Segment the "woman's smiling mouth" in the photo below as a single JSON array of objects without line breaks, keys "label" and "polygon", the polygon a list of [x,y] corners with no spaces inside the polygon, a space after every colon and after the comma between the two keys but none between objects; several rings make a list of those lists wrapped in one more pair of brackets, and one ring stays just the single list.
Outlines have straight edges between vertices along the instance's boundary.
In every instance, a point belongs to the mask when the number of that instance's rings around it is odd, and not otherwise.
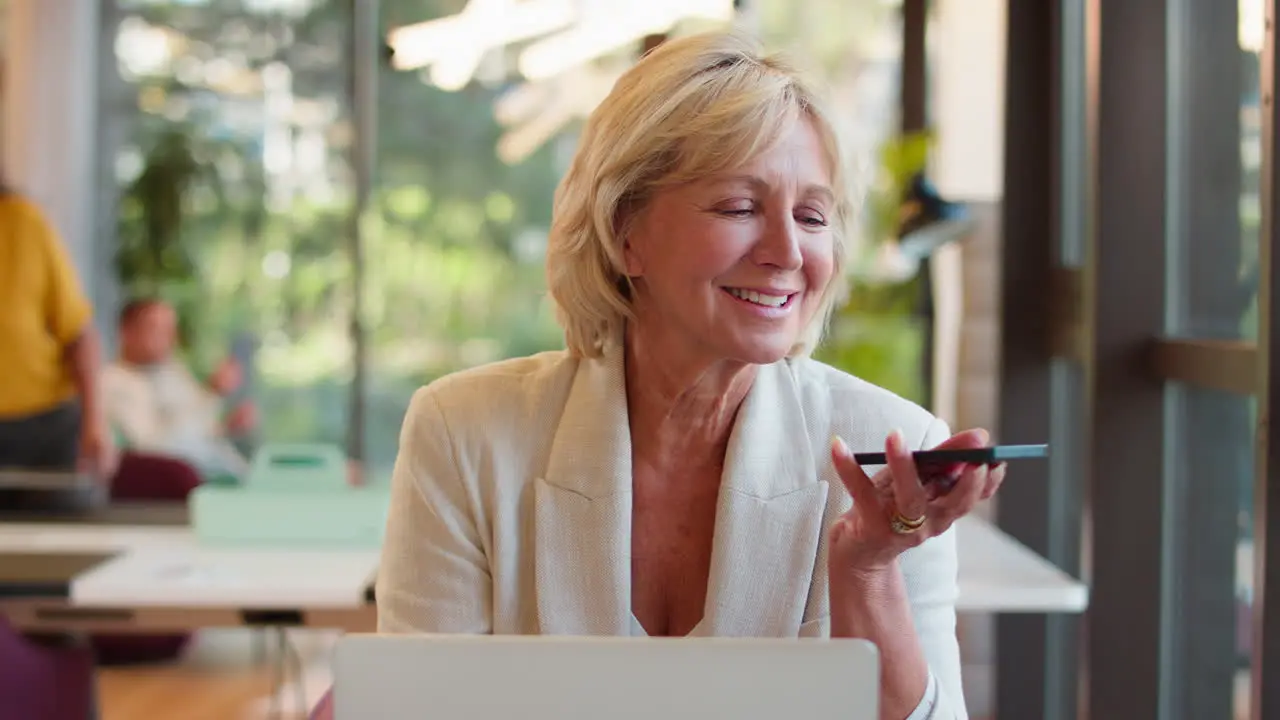
[{"label": "woman's smiling mouth", "polygon": [[745,288],[724,287],[724,291],[736,300],[745,305],[761,310],[768,311],[767,315],[774,316],[789,310],[800,293],[772,289],[760,290]]}]

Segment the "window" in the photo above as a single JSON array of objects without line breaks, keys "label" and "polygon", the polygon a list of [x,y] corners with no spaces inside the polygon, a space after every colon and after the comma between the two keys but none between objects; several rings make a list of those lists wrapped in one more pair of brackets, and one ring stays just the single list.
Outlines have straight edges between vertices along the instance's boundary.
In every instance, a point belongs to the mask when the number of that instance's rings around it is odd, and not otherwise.
[{"label": "window", "polygon": [[[1168,277],[1166,282],[1167,334],[1180,338],[1233,341],[1257,338],[1258,256],[1262,210],[1259,185],[1262,162],[1261,53],[1262,3],[1245,0],[1233,3],[1191,0],[1173,5],[1168,44]],[[1174,382],[1168,396],[1170,497],[1181,501],[1170,541],[1177,568],[1172,606],[1180,619],[1174,639],[1179,691],[1174,702],[1189,717],[1249,717],[1248,692],[1237,690],[1235,677],[1240,667],[1243,688],[1248,687],[1252,584],[1253,440],[1257,419],[1255,402],[1248,396]]]},{"label": "window", "polygon": [[[422,23],[468,12],[462,0],[381,0],[377,28],[360,24],[370,6],[348,0],[243,0],[217,3],[182,0],[111,0],[105,20],[114,30],[114,75],[103,94],[110,160],[119,207],[117,272],[129,294],[162,294],[178,304],[185,322],[188,360],[204,371],[232,349],[251,362],[264,440],[338,443],[361,455],[372,480],[389,477],[405,409],[415,389],[456,369],[563,346],[542,278],[553,191],[573,149],[580,121],[639,52],[642,35],[602,51],[590,62],[566,61],[544,52],[533,70],[520,58],[564,24],[552,3],[524,2],[528,30],[477,54],[472,43],[442,60],[431,55],[432,43],[411,39]],[[769,44],[790,50],[851,102],[838,105],[866,167],[894,121],[896,57],[892,43],[894,4],[809,0],[801,4],[763,0],[748,9]],[[871,334],[886,354],[874,376],[924,364],[900,361],[921,346],[912,328]],[[733,18],[733,2],[709,0],[697,6],[706,17],[679,22],[672,33],[695,31]],[[387,38],[393,53],[376,53],[365,32]],[[858,28],[853,39],[838,27]]]},{"label": "window", "polygon": [[260,407],[264,440],[344,442],[353,357],[349,332],[353,283],[348,230],[354,191],[350,156],[353,134],[350,92],[349,15],[342,0],[256,0],[233,4],[122,0],[108,4],[107,21],[114,25],[116,77],[102,90],[113,143],[106,149],[118,186],[107,191],[119,200],[115,267],[125,294],[163,296],[179,307],[189,361],[200,373],[233,351],[254,370],[251,393]]},{"label": "window", "polygon": [[[1084,429],[1080,467],[1053,480],[1078,483],[1086,544],[1086,574],[1092,585],[1082,683],[1090,717],[1269,718],[1275,698],[1262,680],[1275,671],[1255,664],[1273,654],[1274,639],[1255,632],[1279,612],[1255,583],[1255,558],[1274,557],[1274,497],[1265,508],[1254,507],[1262,477],[1258,439],[1273,442],[1259,418],[1270,354],[1256,339],[1274,335],[1271,309],[1258,305],[1266,222],[1275,209],[1262,191],[1274,167],[1270,108],[1259,99],[1274,92],[1270,2],[1186,0],[1153,7],[1066,0],[1050,11],[1019,11],[1011,37],[1010,75],[1024,92],[1047,80],[1062,106],[1010,93],[1010,149],[1018,131],[1053,140],[1057,149],[1036,157],[1037,182],[1048,188],[1066,252],[1040,266],[1037,209],[1044,208],[1042,191],[1009,188],[1006,237],[1028,272],[1073,276],[1080,313],[1056,316],[1080,342],[1051,359],[1029,357],[1027,326],[1007,340],[1006,357],[1017,357],[1005,379],[1032,390],[1008,401],[1026,414],[1031,404],[1050,402],[1057,426]],[[1000,684],[1054,672],[1066,678],[1059,646],[1010,636],[1001,643],[1023,666],[1000,668]],[[1002,495],[1001,517],[1021,529],[1060,523],[1065,512],[1035,493]],[[1049,383],[1027,383],[1026,375],[1048,379],[1066,359],[1082,368],[1069,397]],[[1043,291],[1018,283],[1005,303],[1033,303]],[[1035,47],[1047,25],[1065,40],[1046,52]],[[1062,700],[1038,715],[1069,717]]]}]

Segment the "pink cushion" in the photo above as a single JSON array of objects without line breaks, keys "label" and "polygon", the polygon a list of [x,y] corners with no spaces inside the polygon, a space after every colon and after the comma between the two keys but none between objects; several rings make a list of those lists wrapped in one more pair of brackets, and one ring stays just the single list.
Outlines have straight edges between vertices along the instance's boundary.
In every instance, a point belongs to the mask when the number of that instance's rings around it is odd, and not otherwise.
[{"label": "pink cushion", "polygon": [[309,716],[308,720],[333,720],[334,716],[333,699],[333,692],[331,687],[324,695]]},{"label": "pink cushion", "polygon": [[111,490],[111,500],[117,502],[138,501],[161,502],[166,501],[185,502],[189,494],[201,484],[200,476],[192,466],[180,460],[167,457],[126,451],[122,456],[119,467],[112,481]]}]

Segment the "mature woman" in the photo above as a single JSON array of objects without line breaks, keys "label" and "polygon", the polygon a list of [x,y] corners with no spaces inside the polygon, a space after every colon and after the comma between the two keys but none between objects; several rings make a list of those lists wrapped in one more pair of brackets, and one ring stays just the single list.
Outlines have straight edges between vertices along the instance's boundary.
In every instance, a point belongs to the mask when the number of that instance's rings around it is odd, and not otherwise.
[{"label": "mature woman", "polygon": [[[952,523],[998,488],[1004,468],[968,467],[947,495],[925,490],[909,456],[915,447],[983,445],[985,431],[950,436],[945,424],[914,404],[807,357],[832,307],[850,210],[835,132],[813,92],[795,73],[736,34],[708,34],[667,42],[628,71],[587,123],[575,158],[557,194],[547,260],[549,283],[566,335],[568,350],[498,363],[449,376],[416,393],[405,422],[377,594],[381,632],[860,637],[876,642],[883,658],[882,703],[885,718],[965,718],[955,631],[956,554]],[[883,444],[891,462],[871,477],[852,461],[848,449],[875,450]]]},{"label": "mature woman", "polygon": [[98,382],[99,342],[92,321],[92,310],[57,235],[34,204],[0,186],[0,467],[57,471],[81,469],[105,479],[112,477],[117,459],[114,447],[103,416]]}]

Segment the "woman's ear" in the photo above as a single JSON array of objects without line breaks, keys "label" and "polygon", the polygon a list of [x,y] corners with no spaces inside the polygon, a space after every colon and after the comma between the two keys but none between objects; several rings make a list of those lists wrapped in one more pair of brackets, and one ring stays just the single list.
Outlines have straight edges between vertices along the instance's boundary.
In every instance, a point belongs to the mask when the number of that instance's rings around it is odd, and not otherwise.
[{"label": "woman's ear", "polygon": [[641,260],[640,255],[637,251],[632,235],[628,234],[622,238],[622,248],[625,274],[632,278],[643,276],[643,264]]},{"label": "woman's ear", "polygon": [[643,275],[643,264],[639,245],[643,240],[643,213],[620,212],[615,223],[615,233],[621,245],[624,271],[628,277],[639,277]]}]

